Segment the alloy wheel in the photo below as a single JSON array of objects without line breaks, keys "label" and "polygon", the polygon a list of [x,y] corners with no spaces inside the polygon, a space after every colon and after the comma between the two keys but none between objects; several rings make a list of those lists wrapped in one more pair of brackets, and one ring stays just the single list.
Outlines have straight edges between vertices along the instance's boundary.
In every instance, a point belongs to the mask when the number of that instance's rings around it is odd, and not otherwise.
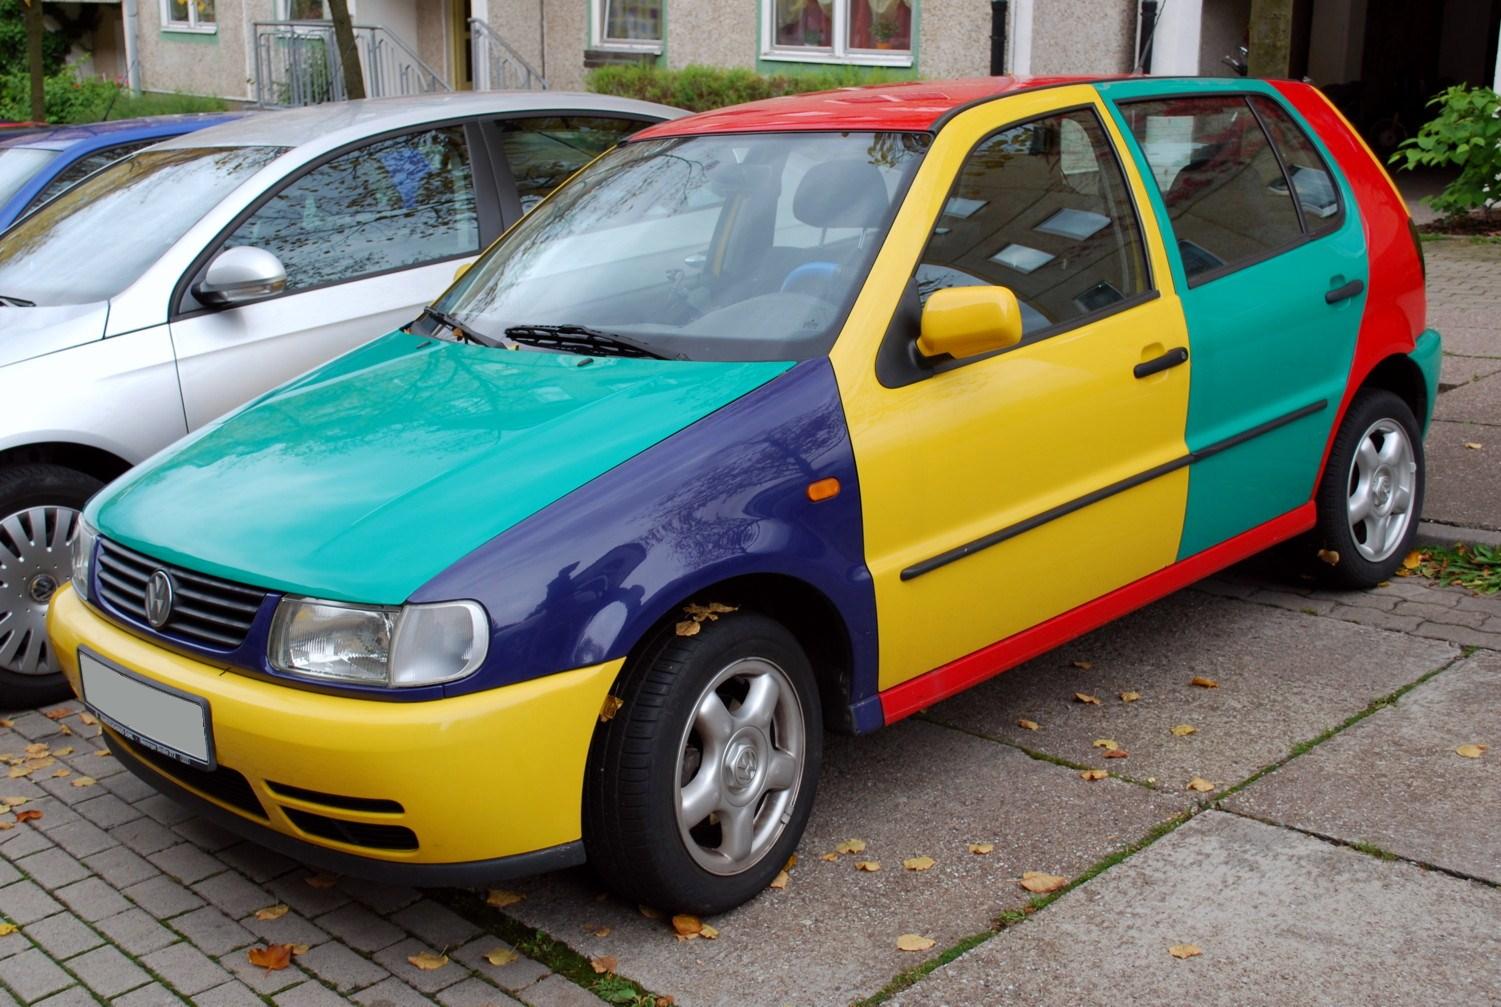
[{"label": "alloy wheel", "polygon": [[1371,424],[1362,436],[1355,451],[1348,479],[1347,517],[1356,549],[1368,561],[1378,563],[1389,558],[1402,543],[1412,521],[1417,468],[1413,446],[1405,429],[1393,419],[1383,418]]}]

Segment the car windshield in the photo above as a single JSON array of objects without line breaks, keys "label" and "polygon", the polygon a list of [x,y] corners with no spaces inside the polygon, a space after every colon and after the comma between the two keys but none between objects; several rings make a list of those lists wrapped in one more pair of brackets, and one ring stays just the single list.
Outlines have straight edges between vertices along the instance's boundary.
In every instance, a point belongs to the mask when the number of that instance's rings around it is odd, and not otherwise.
[{"label": "car windshield", "polygon": [[131,284],[223,196],[284,151],[282,147],[257,146],[225,148],[198,148],[143,151],[103,169],[28,215],[0,237],[0,295],[46,305],[82,304],[109,299]]},{"label": "car windshield", "polygon": [[[529,214],[436,305],[437,312],[481,340],[601,352],[643,351],[667,358],[710,360],[800,360],[826,353],[866,274],[928,140],[924,134],[824,132],[696,136],[632,142],[601,157]],[[560,325],[568,338],[555,338]]]},{"label": "car windshield", "polygon": [[42,169],[59,155],[58,151],[33,147],[9,147],[0,149],[0,204],[4,204]]}]

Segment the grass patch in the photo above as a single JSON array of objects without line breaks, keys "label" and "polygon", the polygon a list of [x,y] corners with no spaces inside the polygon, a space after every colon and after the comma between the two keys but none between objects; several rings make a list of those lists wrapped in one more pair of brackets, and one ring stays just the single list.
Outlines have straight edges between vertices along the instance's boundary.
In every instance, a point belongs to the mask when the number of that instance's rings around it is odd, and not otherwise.
[{"label": "grass patch", "polygon": [[160,115],[225,111],[228,106],[227,102],[218,98],[188,94],[144,92],[134,96],[127,90],[121,89],[106,113],[106,118],[113,120]]},{"label": "grass patch", "polygon": [[1345,844],[1349,848],[1384,861],[1396,861],[1399,857],[1393,853],[1371,843],[1356,841]]},{"label": "grass patch", "polygon": [[1419,563],[1413,572],[1444,585],[1462,587],[1476,594],[1493,595],[1501,592],[1501,547],[1460,543],[1450,547],[1430,547],[1418,551]]}]

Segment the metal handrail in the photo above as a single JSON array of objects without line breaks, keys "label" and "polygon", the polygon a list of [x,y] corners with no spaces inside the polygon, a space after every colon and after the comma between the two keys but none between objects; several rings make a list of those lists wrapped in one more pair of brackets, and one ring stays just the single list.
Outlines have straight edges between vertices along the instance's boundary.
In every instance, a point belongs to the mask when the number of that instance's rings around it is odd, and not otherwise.
[{"label": "metal handrail", "polygon": [[[255,34],[256,98],[260,104],[278,106],[301,105],[346,99],[343,72],[331,22],[324,21],[258,21],[252,26]],[[451,86],[398,35],[381,25],[354,25],[356,47],[361,61],[367,97],[405,96],[452,91]]]},{"label": "metal handrail", "polygon": [[476,91],[517,89],[526,90],[546,90],[549,86],[547,80],[513,47],[508,43],[483,19],[472,16],[469,20],[474,80],[473,85]]}]

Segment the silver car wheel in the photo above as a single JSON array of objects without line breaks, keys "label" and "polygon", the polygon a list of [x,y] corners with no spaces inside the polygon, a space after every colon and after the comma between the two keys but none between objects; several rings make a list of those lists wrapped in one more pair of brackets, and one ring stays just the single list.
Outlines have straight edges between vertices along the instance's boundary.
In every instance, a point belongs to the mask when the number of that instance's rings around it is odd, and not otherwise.
[{"label": "silver car wheel", "polygon": [[32,507],[0,518],[0,669],[29,676],[48,676],[56,673],[45,631],[45,618],[49,601],[58,588],[69,579],[71,571],[70,548],[79,526],[79,510],[63,506]]},{"label": "silver car wheel", "polygon": [[803,775],[806,752],[806,729],[802,704],[787,674],[775,664],[762,658],[744,658],[721,670],[699,696],[679,747],[675,811],[681,837],[692,858],[708,872],[723,876],[736,875],[754,866],[776,844],[791,816]]},{"label": "silver car wheel", "polygon": [[1383,418],[1373,423],[1360,438],[1349,473],[1347,511],[1349,526],[1357,551],[1368,561],[1378,563],[1389,558],[1402,543],[1413,518],[1413,504],[1417,475],[1415,454],[1406,430],[1393,419]]}]

